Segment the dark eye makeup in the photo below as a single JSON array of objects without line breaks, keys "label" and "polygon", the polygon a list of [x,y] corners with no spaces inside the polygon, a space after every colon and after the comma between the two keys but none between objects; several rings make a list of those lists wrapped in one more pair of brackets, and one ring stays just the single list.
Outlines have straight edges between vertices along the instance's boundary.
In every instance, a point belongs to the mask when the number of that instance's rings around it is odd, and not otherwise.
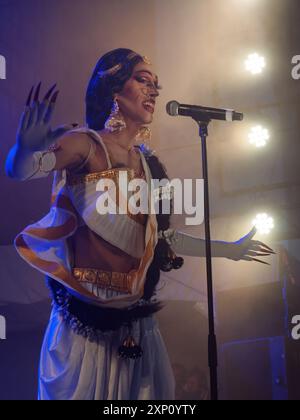
[{"label": "dark eye makeup", "polygon": [[[140,76],[136,76],[136,80],[139,82],[148,84],[152,86],[153,86],[152,82],[148,79],[146,77]],[[154,85],[157,90],[161,90],[162,88],[162,86],[157,83],[154,84]]]}]

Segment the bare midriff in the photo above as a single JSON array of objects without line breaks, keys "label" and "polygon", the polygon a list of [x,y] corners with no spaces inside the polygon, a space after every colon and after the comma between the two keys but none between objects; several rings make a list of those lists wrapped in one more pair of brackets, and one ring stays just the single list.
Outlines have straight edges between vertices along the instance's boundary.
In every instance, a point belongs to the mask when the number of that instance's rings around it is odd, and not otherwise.
[{"label": "bare midriff", "polygon": [[102,269],[102,270],[120,272],[126,273],[133,269],[137,269],[139,267],[140,259],[135,258],[108,242],[92,231],[87,226],[83,226],[78,228],[74,235],[69,240],[69,244],[73,253],[74,259],[74,267]]}]

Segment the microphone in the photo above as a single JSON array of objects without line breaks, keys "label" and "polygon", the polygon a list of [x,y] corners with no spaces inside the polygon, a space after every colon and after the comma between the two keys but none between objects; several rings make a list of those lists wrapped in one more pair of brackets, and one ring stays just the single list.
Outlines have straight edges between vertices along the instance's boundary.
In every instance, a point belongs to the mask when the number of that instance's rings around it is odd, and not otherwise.
[{"label": "microphone", "polygon": [[219,120],[232,122],[233,121],[243,121],[243,114],[235,111],[231,109],[221,109],[194,105],[180,104],[176,101],[171,101],[167,103],[166,108],[167,113],[171,116],[178,116],[178,115],[191,117],[198,121]]}]

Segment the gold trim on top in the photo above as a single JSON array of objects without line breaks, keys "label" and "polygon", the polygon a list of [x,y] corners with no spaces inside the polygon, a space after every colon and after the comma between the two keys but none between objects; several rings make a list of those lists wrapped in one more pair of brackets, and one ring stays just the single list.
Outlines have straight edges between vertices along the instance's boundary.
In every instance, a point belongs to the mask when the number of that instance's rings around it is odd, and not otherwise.
[{"label": "gold trim on top", "polygon": [[145,174],[142,175],[138,174],[136,170],[131,168],[125,167],[120,167],[116,168],[108,169],[107,170],[96,172],[85,174],[81,174],[79,175],[67,173],[67,184],[71,186],[81,184],[79,183],[98,182],[102,178],[107,178],[116,180],[120,171],[127,171],[129,180],[138,179],[142,179],[146,180]]}]

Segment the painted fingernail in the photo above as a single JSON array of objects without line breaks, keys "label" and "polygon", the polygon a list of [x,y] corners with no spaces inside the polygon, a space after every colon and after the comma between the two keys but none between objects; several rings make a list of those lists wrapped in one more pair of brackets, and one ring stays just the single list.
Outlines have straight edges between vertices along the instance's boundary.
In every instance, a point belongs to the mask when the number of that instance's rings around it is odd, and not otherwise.
[{"label": "painted fingernail", "polygon": [[43,100],[48,100],[50,97],[57,84],[55,83],[48,91],[45,96]]},{"label": "painted fingernail", "polygon": [[41,85],[41,81],[40,81],[36,89],[34,97],[34,102],[38,102],[40,89]]},{"label": "painted fingernail", "polygon": [[264,264],[269,264],[265,262],[260,260],[261,259],[253,258],[252,257],[252,261],[258,262]]},{"label": "painted fingernail", "polygon": [[269,252],[271,254],[276,254],[276,252],[272,250],[267,248],[268,249],[262,249],[263,252]]},{"label": "painted fingernail", "polygon": [[29,106],[31,101],[32,92],[33,92],[34,87],[33,85],[29,93],[28,97],[26,101],[26,106]]},{"label": "painted fingernail", "polygon": [[51,104],[54,104],[57,98],[59,91],[56,91],[53,95],[50,101]]},{"label": "painted fingernail", "polygon": [[267,248],[268,252],[276,253],[275,252],[272,248],[271,248],[264,244],[265,245],[261,245],[260,247],[262,250],[266,250]]},{"label": "painted fingernail", "polygon": [[271,247],[270,247],[266,245],[264,246],[271,251],[275,252],[274,251]]}]

